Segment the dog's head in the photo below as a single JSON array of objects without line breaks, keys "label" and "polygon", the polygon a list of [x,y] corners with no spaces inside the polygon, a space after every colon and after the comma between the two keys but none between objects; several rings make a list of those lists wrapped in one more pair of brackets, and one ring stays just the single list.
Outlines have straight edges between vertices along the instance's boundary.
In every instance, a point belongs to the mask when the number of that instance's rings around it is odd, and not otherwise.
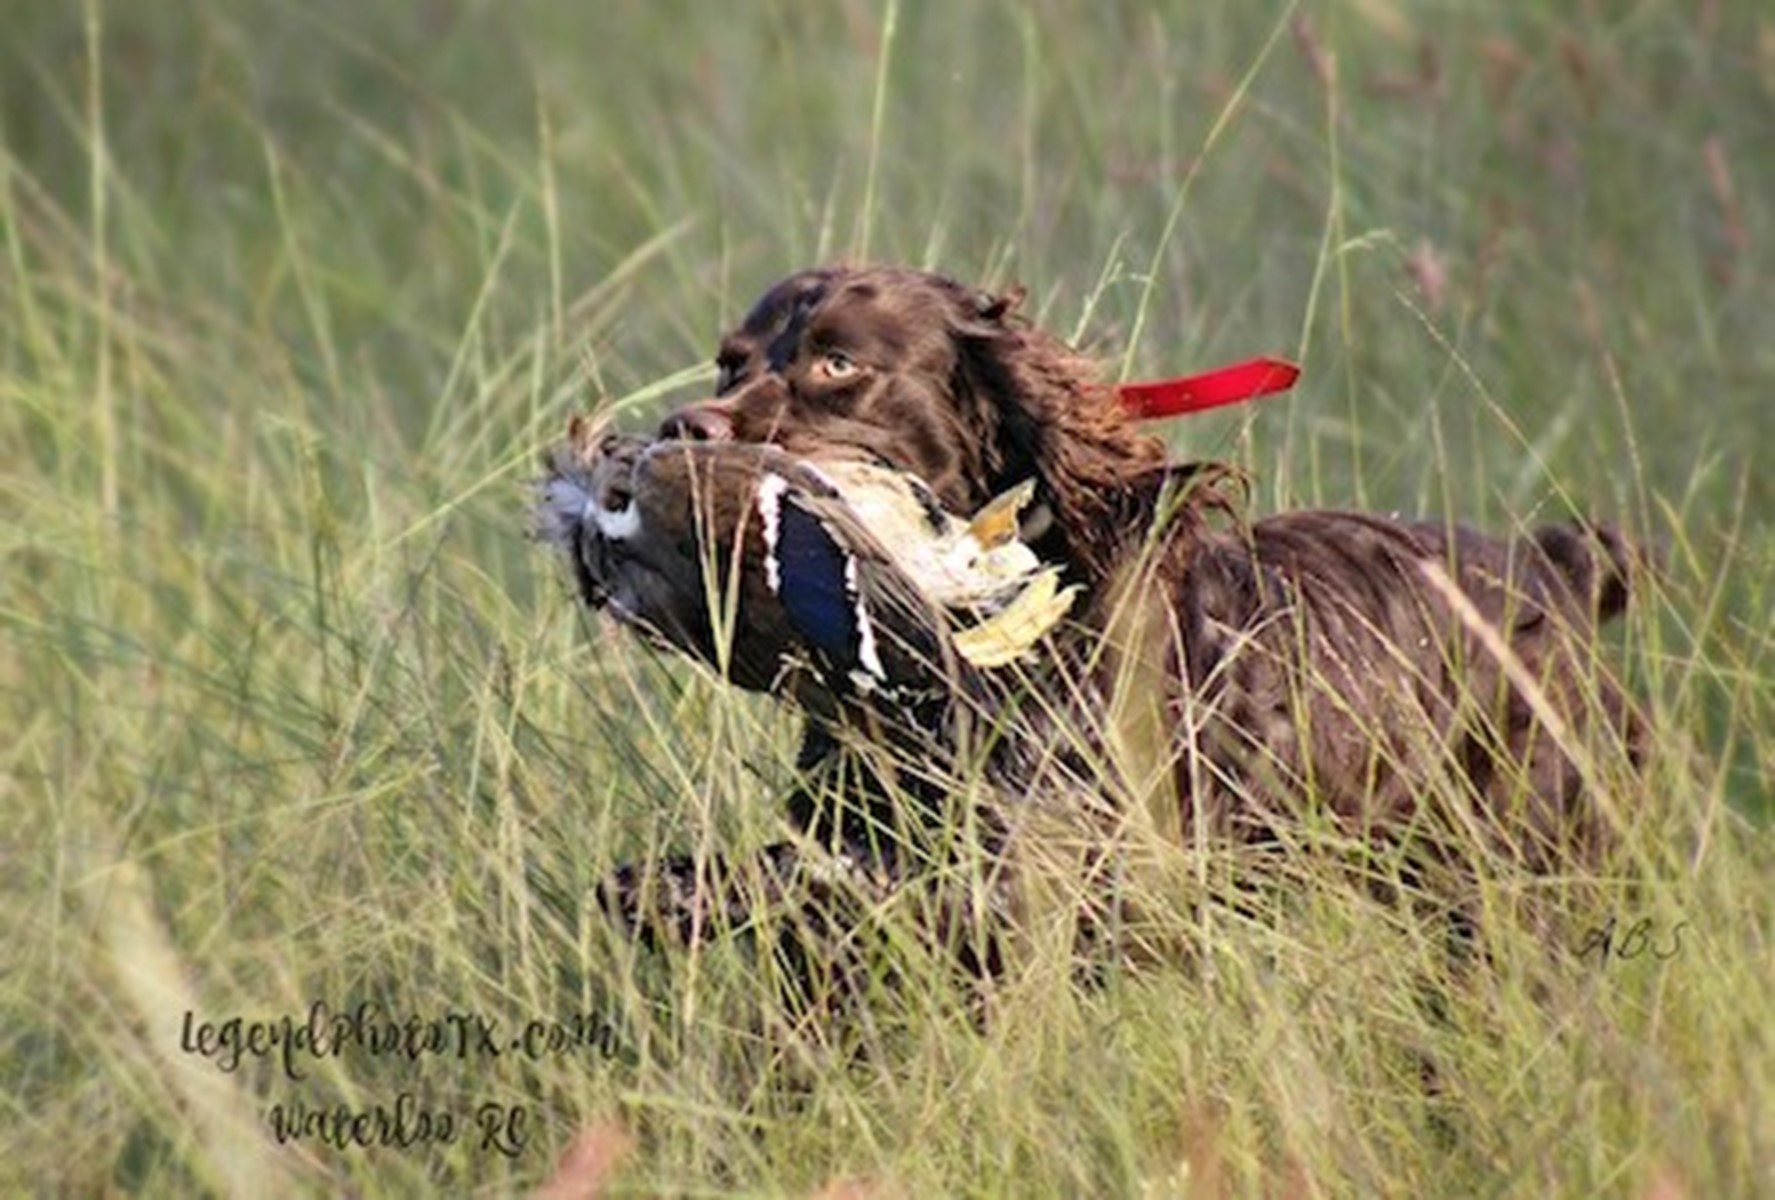
[{"label": "dog's head", "polygon": [[809,457],[853,456],[919,475],[952,513],[970,513],[1007,488],[1033,476],[1057,527],[1052,547],[1093,575],[1092,546],[1103,538],[1122,493],[1163,466],[1162,445],[1144,434],[1082,357],[1017,316],[1018,295],[984,292],[934,274],[899,268],[830,267],[796,273],[769,290],[719,346],[716,395],[670,414],[659,430],[663,438],[764,442]]}]

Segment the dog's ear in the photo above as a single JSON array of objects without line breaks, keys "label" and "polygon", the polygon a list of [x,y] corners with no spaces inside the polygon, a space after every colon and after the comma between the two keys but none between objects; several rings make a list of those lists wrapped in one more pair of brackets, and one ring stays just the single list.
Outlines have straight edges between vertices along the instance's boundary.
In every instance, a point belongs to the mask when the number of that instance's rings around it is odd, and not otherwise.
[{"label": "dog's ear", "polygon": [[1152,490],[1144,485],[1167,459],[1162,443],[1140,431],[1136,419],[1123,408],[1113,388],[1098,381],[1093,363],[1068,346],[1015,316],[1020,291],[998,296],[975,293],[975,302],[958,314],[952,330],[958,352],[954,395],[967,414],[969,427],[986,439],[981,449],[989,493],[996,494],[1030,477],[1037,479],[1039,500],[1051,510],[1062,551],[1088,579],[1098,578],[1119,550],[1120,528],[1130,522],[1130,507]]},{"label": "dog's ear", "polygon": [[974,293],[952,322],[951,335],[958,355],[951,392],[962,411],[966,427],[981,440],[980,458],[988,477],[983,481],[988,495],[995,495],[1029,477],[1041,478],[1042,443],[1041,410],[1045,406],[1012,364],[1024,342],[1009,320],[1017,299],[982,292]]}]

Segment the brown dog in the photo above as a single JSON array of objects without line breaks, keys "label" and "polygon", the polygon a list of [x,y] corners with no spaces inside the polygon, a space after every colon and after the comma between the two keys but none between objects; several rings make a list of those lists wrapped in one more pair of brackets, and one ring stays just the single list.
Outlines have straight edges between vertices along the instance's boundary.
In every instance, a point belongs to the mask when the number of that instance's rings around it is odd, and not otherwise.
[{"label": "brown dog", "polygon": [[[720,345],[716,396],[671,414],[659,428],[661,442],[767,444],[804,459],[861,458],[917,476],[951,513],[968,514],[1024,479],[1037,481],[1024,535],[1044,561],[1061,564],[1083,595],[1051,658],[1075,681],[1047,712],[1114,713],[1111,735],[1136,750],[1118,758],[1138,787],[1166,793],[1177,837],[1203,832],[1266,839],[1312,810],[1360,839],[1466,828],[1534,870],[1592,854],[1611,824],[1593,765],[1610,754],[1637,762],[1643,722],[1596,660],[1595,627],[1625,608],[1631,554],[1613,532],[1584,524],[1547,527],[1521,538],[1495,539],[1449,524],[1334,511],[1301,511],[1245,521],[1233,473],[1213,464],[1174,464],[1076,352],[1018,317],[1015,298],[984,293],[939,276],[906,269],[833,267],[798,273],[772,288]],[[858,860],[881,861],[883,842],[806,792],[791,801],[794,822]],[[906,786],[846,768],[847,790],[867,800],[847,807],[874,830]],[[844,738],[826,718],[810,721],[801,764],[814,772],[831,764]]]}]

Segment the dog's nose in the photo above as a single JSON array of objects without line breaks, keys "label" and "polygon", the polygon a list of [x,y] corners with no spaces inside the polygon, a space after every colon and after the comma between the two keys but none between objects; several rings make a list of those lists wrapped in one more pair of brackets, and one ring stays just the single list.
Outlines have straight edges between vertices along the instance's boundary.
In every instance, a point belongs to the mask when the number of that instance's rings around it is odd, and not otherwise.
[{"label": "dog's nose", "polygon": [[665,418],[658,430],[658,438],[666,440],[679,440],[703,442],[715,442],[733,440],[734,428],[730,415],[718,407],[707,405],[693,405],[678,410]]}]

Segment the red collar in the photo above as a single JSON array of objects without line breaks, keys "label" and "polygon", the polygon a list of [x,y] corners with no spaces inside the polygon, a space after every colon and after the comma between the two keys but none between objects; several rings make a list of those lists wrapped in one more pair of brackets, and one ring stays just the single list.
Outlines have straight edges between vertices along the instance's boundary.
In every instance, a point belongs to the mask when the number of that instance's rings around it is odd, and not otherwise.
[{"label": "red collar", "polygon": [[1299,367],[1287,361],[1261,357],[1197,374],[1166,380],[1124,383],[1118,386],[1118,396],[1125,407],[1140,420],[1161,419],[1243,402],[1289,389],[1299,376]]}]

